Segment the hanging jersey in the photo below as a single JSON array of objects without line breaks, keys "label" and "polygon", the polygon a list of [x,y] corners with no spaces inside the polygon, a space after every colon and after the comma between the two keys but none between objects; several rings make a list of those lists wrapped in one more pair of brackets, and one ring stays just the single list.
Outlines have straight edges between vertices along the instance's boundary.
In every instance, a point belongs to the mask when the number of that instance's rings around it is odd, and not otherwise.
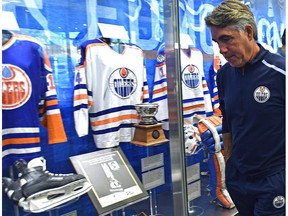
[{"label": "hanging jersey", "polygon": [[220,54],[216,53],[214,56],[212,64],[209,70],[209,82],[208,84],[212,101],[212,106],[215,114],[219,116],[220,114],[221,116],[221,112],[219,108],[220,104],[219,103],[218,90],[216,80],[217,72],[220,68],[221,67],[221,63]]},{"label": "hanging jersey", "polygon": [[213,61],[209,70],[209,77],[208,88],[209,88],[212,101],[212,105],[214,112],[214,114],[218,116],[222,115],[220,108],[218,92],[217,81],[216,83],[217,73],[218,71],[227,61],[221,53],[219,47],[217,43],[213,41],[212,43],[213,45],[213,50],[214,54],[213,57]]},{"label": "hanging jersey", "polygon": [[11,165],[17,160],[21,158],[28,161],[36,157],[41,156],[40,134],[41,122],[48,130],[48,143],[53,144],[67,141],[56,94],[56,90],[53,81],[52,69],[47,55],[42,45],[35,39],[29,36],[16,34],[12,34],[12,36],[6,44],[2,46],[2,138],[2,159],[3,167],[5,168]]},{"label": "hanging jersey", "polygon": [[134,135],[134,124],[139,122],[139,117],[135,109],[134,105],[139,103],[148,102],[149,95],[145,69],[143,51],[138,47],[134,45],[123,45],[124,49],[122,53],[115,52],[110,46],[99,39],[84,42],[80,47],[81,56],[82,56],[79,66],[77,66],[75,74],[74,103],[74,114],[75,128],[79,136],[84,136],[88,134],[89,120],[92,130],[95,143],[98,148],[107,148],[117,146],[122,142],[130,142]]},{"label": "hanging jersey", "polygon": [[211,116],[213,112],[210,93],[205,78],[203,66],[203,55],[200,50],[194,48],[190,48],[190,54],[188,54],[183,50],[181,50],[181,76],[182,84],[183,110],[183,114],[184,118],[188,123],[193,124],[193,115],[197,114],[203,117]]},{"label": "hanging jersey", "polygon": [[163,123],[162,127],[165,131],[169,129],[168,118],[168,109],[167,90],[167,86],[166,65],[164,45],[164,44],[158,49],[157,56],[157,61],[155,69],[154,81],[153,86],[152,103],[156,103],[159,105],[157,114],[155,116],[156,120]]}]

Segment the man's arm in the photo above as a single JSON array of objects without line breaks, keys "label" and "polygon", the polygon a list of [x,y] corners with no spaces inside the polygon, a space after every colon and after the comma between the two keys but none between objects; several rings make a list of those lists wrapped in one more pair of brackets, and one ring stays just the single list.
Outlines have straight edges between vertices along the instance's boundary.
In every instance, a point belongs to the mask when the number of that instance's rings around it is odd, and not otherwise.
[{"label": "man's arm", "polygon": [[227,161],[230,157],[232,153],[232,140],[231,133],[223,133],[222,136],[223,141],[224,145],[224,157],[226,163]]}]

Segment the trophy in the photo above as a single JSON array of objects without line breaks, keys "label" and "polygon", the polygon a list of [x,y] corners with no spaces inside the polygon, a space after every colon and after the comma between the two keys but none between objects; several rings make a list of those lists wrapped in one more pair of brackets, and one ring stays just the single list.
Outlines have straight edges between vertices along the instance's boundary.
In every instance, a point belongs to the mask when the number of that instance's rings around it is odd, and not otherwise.
[{"label": "trophy", "polygon": [[148,125],[157,124],[157,122],[158,121],[154,120],[154,117],[158,111],[158,104],[154,103],[150,104],[151,103],[145,103],[141,104],[136,104],[135,107],[136,110],[138,115],[140,116],[141,120],[139,124],[142,125]]},{"label": "trophy", "polygon": [[136,110],[141,119],[139,123],[134,125],[135,127],[135,132],[134,137],[131,143],[138,145],[145,146],[149,146],[158,144],[169,141],[165,138],[165,135],[162,128],[162,123],[157,122],[154,118],[154,117],[158,111],[158,106],[160,106],[156,103],[143,103],[141,104],[136,104],[135,107]]}]

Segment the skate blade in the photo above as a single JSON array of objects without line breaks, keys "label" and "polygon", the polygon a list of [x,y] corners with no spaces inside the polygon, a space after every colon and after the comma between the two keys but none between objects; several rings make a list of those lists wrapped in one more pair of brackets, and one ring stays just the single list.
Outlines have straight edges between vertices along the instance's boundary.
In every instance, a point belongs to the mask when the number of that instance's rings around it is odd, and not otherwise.
[{"label": "skate blade", "polygon": [[85,179],[81,179],[83,180],[76,181],[61,187],[44,191],[39,192],[30,196],[26,200],[21,202],[19,205],[23,207],[25,211],[36,213],[43,212],[54,208],[70,201],[74,199],[78,198],[82,195],[88,192],[92,187],[91,183],[87,182]]}]

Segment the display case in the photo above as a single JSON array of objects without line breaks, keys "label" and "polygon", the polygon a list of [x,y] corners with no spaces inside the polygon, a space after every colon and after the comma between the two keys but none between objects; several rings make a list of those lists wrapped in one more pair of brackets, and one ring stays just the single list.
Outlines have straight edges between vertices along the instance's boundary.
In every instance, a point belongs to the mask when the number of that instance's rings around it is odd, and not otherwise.
[{"label": "display case", "polygon": [[[48,141],[49,131],[41,126],[39,132],[41,140],[38,153],[46,159],[46,169],[56,174],[80,173],[89,179],[103,168],[105,175],[98,181],[104,181],[112,173],[107,166],[89,168],[88,175],[74,159],[92,153],[99,155],[110,151],[122,152],[116,162],[122,163],[124,171],[131,174],[131,182],[135,181],[143,192],[138,196],[122,199],[114,205],[102,208],[96,197],[98,193],[92,190],[71,201],[37,213],[26,211],[11,201],[3,189],[2,198],[2,215],[57,215],[61,216],[92,215],[124,215],[128,216],[161,215],[191,215],[195,216],[206,215],[237,215],[237,209],[221,205],[213,195],[210,164],[211,153],[207,149],[198,129],[199,120],[216,113],[212,102],[214,77],[212,72],[219,58],[217,47],[213,44],[209,30],[205,26],[204,17],[222,0],[178,0],[65,0],[61,1],[53,0],[2,0],[2,40],[7,30],[12,33],[31,37],[43,46],[50,64],[60,112],[67,140],[51,145]],[[91,126],[89,118],[75,118],[75,101],[85,94],[77,95],[75,91],[77,83],[84,87],[83,79],[79,71],[88,66],[88,53],[91,57],[89,61],[95,60],[94,47],[103,47],[104,44],[109,46],[110,52],[96,48],[102,62],[90,67],[97,67],[102,63],[109,66],[118,63],[118,57],[113,58],[112,51],[123,57],[131,49],[131,55],[122,60],[125,64],[116,67],[121,76],[107,76],[109,72],[103,67],[95,74],[91,74],[84,85],[93,85],[93,89],[97,88],[104,96],[94,101],[95,104],[107,104],[114,103],[113,95],[123,101],[130,97],[130,93],[138,92],[138,97],[129,104],[132,108],[137,103],[158,103],[159,107],[155,118],[160,128],[152,129],[151,139],[157,139],[161,135],[162,140],[153,142],[149,140],[148,145],[116,139],[107,146],[108,141],[112,136],[107,131],[117,130],[121,136],[131,133],[130,141],[133,141],[133,125],[141,119],[134,110],[132,121],[124,122],[117,126],[95,129],[100,124],[105,123],[108,117],[104,117]],[[254,11],[257,22],[259,41],[274,53],[281,45],[281,36],[286,24],[285,1],[247,0],[246,4]],[[211,103],[202,116],[200,112],[187,112],[185,102],[188,97],[185,92],[186,87],[193,84],[184,82],[185,71],[190,64],[195,66],[208,87],[205,91]],[[2,176],[17,181],[18,175],[12,161],[9,165],[2,167]],[[111,124],[116,122],[123,113],[109,118]],[[3,158],[15,150],[6,150],[6,145],[2,150]],[[187,144],[191,132],[199,138],[194,137],[193,144]],[[10,58],[26,59],[16,51]],[[120,130],[127,127],[131,132]],[[107,132],[106,137],[97,136]],[[109,83],[104,76],[112,79]],[[91,105],[87,102],[82,107]],[[129,48],[123,49],[129,43]],[[129,119],[133,114],[129,113]],[[194,114],[200,114],[199,118]]]}]

